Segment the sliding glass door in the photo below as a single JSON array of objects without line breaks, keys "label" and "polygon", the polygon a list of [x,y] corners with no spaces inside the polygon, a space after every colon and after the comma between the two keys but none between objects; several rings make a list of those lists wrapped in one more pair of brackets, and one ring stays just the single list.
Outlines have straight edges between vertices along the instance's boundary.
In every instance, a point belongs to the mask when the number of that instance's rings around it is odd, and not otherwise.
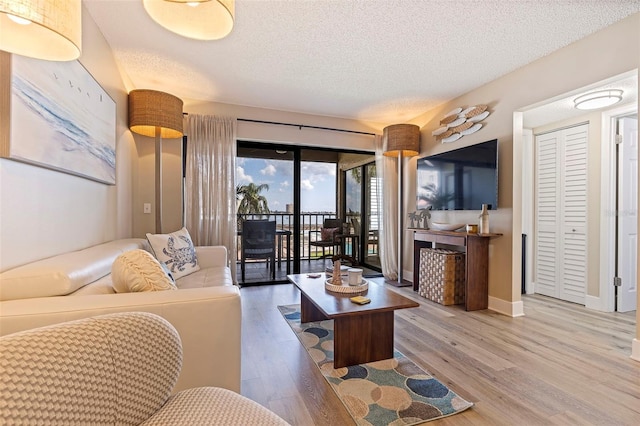
[{"label": "sliding glass door", "polygon": [[354,234],[358,235],[358,246],[346,248],[357,252],[356,256],[364,266],[379,271],[380,265],[378,237],[380,205],[375,163],[371,155],[364,156],[366,163],[348,168],[343,172],[344,186],[343,198],[344,202],[344,216],[350,224]]},{"label": "sliding glass door", "polygon": [[[293,240],[296,219],[294,190],[295,156],[293,151],[263,144],[239,143],[236,162],[236,194],[238,227],[237,248],[237,277],[241,285],[286,281],[286,274],[291,273],[294,259]],[[270,238],[266,245],[261,239],[272,234],[255,232],[250,235],[243,226],[248,220],[254,228],[254,224],[268,226],[265,222],[275,222],[275,238]],[[273,255],[275,262],[271,261]]]},{"label": "sliding glass door", "polygon": [[[290,273],[322,272],[331,260],[327,260],[336,248],[328,248],[323,254],[322,247],[310,243],[321,238],[323,224],[326,219],[338,219],[350,226],[351,230],[358,238],[345,239],[344,250],[346,254],[374,267],[380,263],[377,257],[377,243],[373,237],[377,229],[377,221],[370,216],[377,210],[376,198],[367,182],[375,172],[371,154],[349,153],[332,149],[314,148],[240,141],[237,152],[236,185],[238,228],[238,256],[237,275],[241,285],[289,282],[285,276]],[[275,256],[275,270],[270,269],[270,259],[257,257],[242,261],[243,240],[242,223],[246,220],[276,221]],[[354,161],[360,165],[352,168]]]}]

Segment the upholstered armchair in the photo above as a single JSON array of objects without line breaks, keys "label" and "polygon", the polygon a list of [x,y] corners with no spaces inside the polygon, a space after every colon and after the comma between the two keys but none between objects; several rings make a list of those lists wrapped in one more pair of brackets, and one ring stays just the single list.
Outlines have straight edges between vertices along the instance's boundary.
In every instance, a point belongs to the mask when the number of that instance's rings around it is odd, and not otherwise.
[{"label": "upholstered armchair", "polygon": [[173,326],[158,315],[139,312],[128,312],[99,316],[10,334],[0,338],[0,425],[25,424],[70,425],[110,424],[115,425],[250,425],[288,425],[280,417],[255,402],[227,389],[210,387],[192,388],[171,395],[182,365],[182,349],[179,335]]},{"label": "upholstered armchair", "polygon": [[[319,230],[309,230],[309,262],[311,259],[311,246],[322,248],[322,259],[332,256],[338,253],[338,249],[341,243],[337,237],[342,231],[342,223],[340,219],[324,219],[322,228]],[[326,248],[332,248],[332,252],[328,254],[326,252]]]}]

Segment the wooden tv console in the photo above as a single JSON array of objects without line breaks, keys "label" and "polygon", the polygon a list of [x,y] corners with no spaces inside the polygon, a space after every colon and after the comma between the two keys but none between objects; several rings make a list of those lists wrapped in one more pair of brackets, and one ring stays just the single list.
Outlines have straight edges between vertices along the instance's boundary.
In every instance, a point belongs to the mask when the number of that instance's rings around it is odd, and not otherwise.
[{"label": "wooden tv console", "polygon": [[421,248],[433,247],[435,243],[465,247],[466,253],[465,260],[466,264],[465,271],[465,309],[468,311],[488,309],[488,268],[489,242],[491,238],[503,235],[498,233],[482,234],[475,234],[463,232],[442,231],[421,229],[408,229],[414,233],[414,257],[413,290],[417,292],[419,284],[419,272],[420,252]]}]

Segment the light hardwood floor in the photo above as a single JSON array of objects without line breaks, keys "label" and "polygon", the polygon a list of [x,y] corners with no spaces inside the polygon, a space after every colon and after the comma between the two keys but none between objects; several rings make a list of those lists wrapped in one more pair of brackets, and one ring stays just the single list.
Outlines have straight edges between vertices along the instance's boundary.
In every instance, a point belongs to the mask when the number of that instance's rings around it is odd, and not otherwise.
[{"label": "light hardwood floor", "polygon": [[[635,328],[635,314],[600,313],[587,310],[581,306],[540,296],[524,296],[525,317],[511,318],[489,311],[465,312],[461,306],[442,306],[421,298],[408,287],[396,289],[386,286],[419,302],[421,307],[397,311],[395,315],[395,348],[475,405],[463,413],[429,423],[435,425],[640,425],[640,363],[629,359]],[[292,284],[242,288],[243,326],[242,394],[273,410],[293,425],[354,425],[353,421],[278,311],[276,305],[300,303],[299,292]]]}]

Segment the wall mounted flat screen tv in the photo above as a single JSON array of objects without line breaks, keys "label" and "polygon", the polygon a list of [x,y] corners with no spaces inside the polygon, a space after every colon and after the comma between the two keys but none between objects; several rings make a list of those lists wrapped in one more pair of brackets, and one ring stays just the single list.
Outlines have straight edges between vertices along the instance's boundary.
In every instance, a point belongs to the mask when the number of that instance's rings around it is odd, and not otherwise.
[{"label": "wall mounted flat screen tv", "polygon": [[490,209],[496,209],[498,205],[497,201],[498,193],[498,140],[489,141],[417,159],[417,209],[446,210],[481,210],[483,204],[488,204]]}]

